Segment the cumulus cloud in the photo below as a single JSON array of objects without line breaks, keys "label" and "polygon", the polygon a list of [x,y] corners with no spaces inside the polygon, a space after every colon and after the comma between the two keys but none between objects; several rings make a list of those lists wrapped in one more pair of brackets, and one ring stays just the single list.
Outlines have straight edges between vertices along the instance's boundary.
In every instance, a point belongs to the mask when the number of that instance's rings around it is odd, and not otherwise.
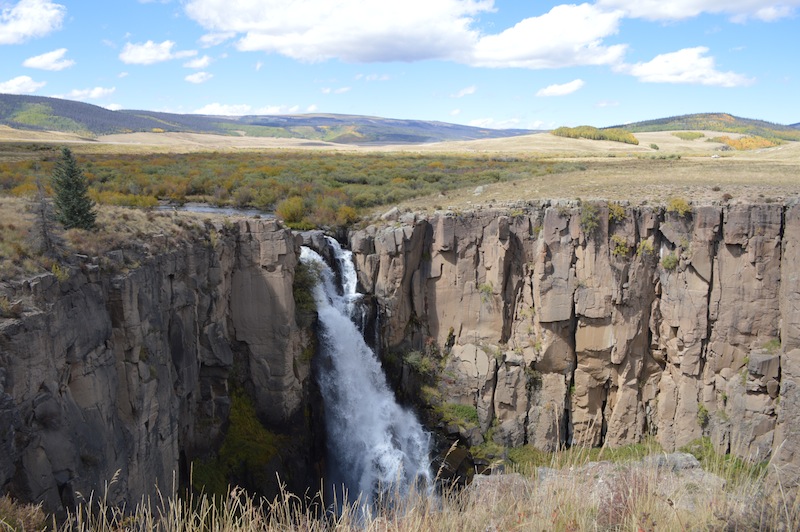
[{"label": "cumulus cloud", "polygon": [[46,82],[37,82],[28,76],[20,76],[4,82],[0,82],[0,93],[17,94],[29,94],[34,92],[46,85]]},{"label": "cumulus cloud", "polygon": [[20,0],[10,6],[5,2],[1,3],[2,9],[0,13],[0,44],[18,44],[26,41],[31,38],[42,37],[60,28],[67,8],[62,5],[54,3],[49,0]]},{"label": "cumulus cloud", "polygon": [[189,68],[198,69],[202,69],[206,68],[210,65],[212,60],[208,55],[204,55],[204,56],[193,59],[183,64],[184,67]]},{"label": "cumulus cloud", "polygon": [[209,31],[209,36],[238,37],[236,47],[241,50],[275,53],[303,61],[313,62],[336,58],[350,62],[416,61],[430,59],[453,60],[473,66],[493,67],[554,68],[567,66],[611,64],[618,62],[627,50],[625,45],[606,45],[602,40],[617,33],[622,10],[602,10],[590,4],[556,6],[544,15],[528,18],[498,34],[482,35],[475,27],[479,16],[495,10],[493,0],[406,0],[402,2],[387,2],[383,0],[299,0],[292,2],[277,0],[232,3],[228,0],[187,0],[184,6],[187,15]]},{"label": "cumulus cloud", "polygon": [[184,6],[187,15],[213,34],[227,34],[231,32],[242,35],[236,46],[241,50],[273,52],[304,61],[318,61],[335,58],[353,62],[394,61],[410,61],[450,57],[453,51],[470,47],[479,34],[470,27],[475,16],[493,10],[493,0],[406,0],[402,2],[387,2],[383,0],[300,0],[292,2],[277,0],[232,3],[228,0],[188,0]]},{"label": "cumulus cloud", "polygon": [[560,5],[540,16],[524,19],[514,26],[498,34],[484,36],[476,44],[470,55],[462,60],[472,66],[495,67],[514,67],[535,69],[556,68],[584,65],[605,65],[619,63],[628,48],[622,44],[606,46],[602,40],[617,33],[622,15],[620,11],[605,12],[590,4]]},{"label": "cumulus cloud", "polygon": [[106,88],[102,87],[93,87],[95,88],[83,89],[75,89],[64,95],[57,95],[53,97],[76,100],[80,100],[99,99],[112,94],[116,91],[115,87]]},{"label": "cumulus cloud", "polygon": [[117,111],[123,109],[123,106],[119,104],[115,103],[113,103],[105,106],[105,108],[113,111]]},{"label": "cumulus cloud", "polygon": [[147,65],[170,60],[191,57],[197,54],[196,50],[174,51],[175,42],[168,40],[158,43],[149,40],[144,43],[126,43],[122,51],[119,55],[119,59],[127,64],[134,64]]},{"label": "cumulus cloud", "polygon": [[544,97],[553,96],[561,96],[570,94],[577,91],[585,85],[584,81],[580,79],[577,79],[570,82],[562,84],[552,84],[537,91],[536,96]]},{"label": "cumulus cloud", "polygon": [[26,59],[22,65],[26,67],[52,71],[59,71],[71,67],[76,63],[72,60],[64,59],[64,56],[68,50],[65,48],[61,48],[56,50]]},{"label": "cumulus cloud", "polygon": [[451,98],[461,98],[475,93],[477,89],[476,85],[472,85],[464,88],[455,93],[450,95]]},{"label": "cumulus cloud", "polygon": [[318,111],[318,107],[316,104],[312,104],[308,106],[306,110],[307,113],[314,113]]},{"label": "cumulus cloud", "polygon": [[683,48],[675,52],[661,54],[647,62],[620,66],[618,70],[637,77],[641,82],[656,83],[695,84],[711,86],[732,87],[750,85],[755,80],[734,72],[721,72],[716,69],[714,58],[706,55],[709,50],[705,47]]},{"label": "cumulus cloud", "polygon": [[205,82],[213,78],[213,74],[203,71],[186,76],[185,79],[187,81],[196,84],[200,84]]},{"label": "cumulus cloud", "polygon": [[749,18],[771,21],[790,16],[800,4],[800,0],[728,0],[724,1],[716,0],[598,0],[597,5],[602,8],[617,9],[621,10],[629,17],[653,20],[676,20],[694,17],[704,13],[717,14],[727,14],[735,21],[743,21]]}]

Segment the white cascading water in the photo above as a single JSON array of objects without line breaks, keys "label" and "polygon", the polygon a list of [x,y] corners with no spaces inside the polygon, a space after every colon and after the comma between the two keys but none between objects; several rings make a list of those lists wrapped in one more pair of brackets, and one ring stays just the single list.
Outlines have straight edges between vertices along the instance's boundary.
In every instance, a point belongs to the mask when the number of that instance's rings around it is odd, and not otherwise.
[{"label": "white cascading water", "polygon": [[429,454],[430,438],[412,413],[398,405],[375,354],[368,346],[351,318],[360,296],[356,291],[356,274],[350,251],[342,250],[335,240],[329,239],[340,265],[343,288],[341,296],[335,285],[334,274],[317,253],[305,247],[301,250],[301,262],[315,264],[321,273],[321,279],[314,290],[320,324],[321,367],[317,377],[324,403],[325,410],[330,482],[339,490],[343,487],[349,501],[359,500],[366,505],[398,495],[402,497],[412,489],[428,490],[431,483]]}]

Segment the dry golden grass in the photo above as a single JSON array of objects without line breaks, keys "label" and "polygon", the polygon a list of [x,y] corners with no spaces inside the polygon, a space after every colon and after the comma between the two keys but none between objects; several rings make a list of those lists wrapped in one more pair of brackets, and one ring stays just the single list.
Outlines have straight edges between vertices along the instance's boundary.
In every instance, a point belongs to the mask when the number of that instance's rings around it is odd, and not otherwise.
[{"label": "dry golden grass", "polygon": [[[473,484],[463,490],[447,489],[436,495],[414,493],[399,503],[367,507],[359,503],[345,504],[340,512],[329,511],[338,504],[325,505],[322,493],[299,497],[284,491],[271,501],[256,498],[235,487],[224,497],[216,499],[196,494],[186,494],[182,497],[158,495],[155,500],[143,500],[133,508],[110,505],[107,495],[116,477],[100,493],[86,494],[77,510],[55,528],[61,531],[109,531],[116,530],[207,531],[385,531],[432,532],[504,530],[536,531],[699,530],[796,530],[800,524],[800,501],[758,475],[734,484],[724,465],[707,472],[696,469],[671,469],[651,460],[621,463],[576,461],[563,463],[560,469],[540,469],[529,476],[516,473],[477,477]],[[8,523],[32,515],[41,524],[41,511],[35,507],[7,503],[2,518]]]},{"label": "dry golden grass", "polygon": [[30,210],[33,200],[0,196],[0,281],[11,280],[46,272],[52,272],[59,265],[69,265],[76,254],[93,258],[97,256],[100,266],[110,266],[106,254],[114,250],[126,250],[124,264],[114,264],[114,268],[128,268],[137,266],[139,258],[165,251],[188,242],[208,242],[209,232],[206,228],[206,221],[221,219],[218,215],[184,212],[166,212],[98,205],[97,231],[76,229],[58,231],[58,224],[54,222],[53,226],[65,244],[58,256],[46,257],[34,251],[30,239],[34,216]]}]

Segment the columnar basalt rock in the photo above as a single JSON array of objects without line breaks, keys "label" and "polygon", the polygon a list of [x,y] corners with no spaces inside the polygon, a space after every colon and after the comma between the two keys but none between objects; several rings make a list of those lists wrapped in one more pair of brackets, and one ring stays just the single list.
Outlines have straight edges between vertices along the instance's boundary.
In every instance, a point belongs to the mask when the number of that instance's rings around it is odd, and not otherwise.
[{"label": "columnar basalt rock", "polygon": [[653,434],[666,449],[676,449],[701,436],[709,436],[719,449],[761,461],[774,454],[786,464],[800,463],[800,453],[796,452],[798,427],[790,408],[796,400],[793,354],[800,352],[800,283],[798,279],[800,236],[798,205],[756,204],[698,206],[685,214],[656,207],[612,205],[606,203],[546,202],[499,210],[479,210],[461,214],[407,215],[389,227],[376,224],[350,235],[363,286],[377,296],[385,346],[390,350],[419,349],[421,341],[434,341],[447,356],[437,382],[444,401],[475,405],[485,436],[489,428],[496,442],[510,446],[529,443],[546,451],[564,445],[624,445]]},{"label": "columnar basalt rock", "polygon": [[289,425],[303,414],[309,363],[300,356],[304,335],[295,325],[292,283],[297,255],[293,234],[271,220],[248,220],[230,226],[206,225],[207,240],[177,247],[173,252],[144,259],[141,265],[124,273],[104,271],[90,263],[74,269],[66,281],[49,274],[2,286],[10,300],[23,300],[24,313],[17,319],[0,319],[0,488],[11,490],[19,499],[40,502],[51,512],[74,506],[78,492],[87,496],[117,475],[107,502],[135,504],[142,497],[169,492],[192,459],[213,450],[221,443],[230,410],[229,383],[248,389],[255,398],[261,419],[277,429],[303,431],[303,424]]}]

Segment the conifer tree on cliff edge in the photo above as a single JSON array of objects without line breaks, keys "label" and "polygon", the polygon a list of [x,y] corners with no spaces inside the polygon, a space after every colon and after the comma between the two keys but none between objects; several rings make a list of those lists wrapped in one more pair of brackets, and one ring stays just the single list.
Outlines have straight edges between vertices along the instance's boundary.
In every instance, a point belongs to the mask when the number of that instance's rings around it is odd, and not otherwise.
[{"label": "conifer tree on cliff edge", "polygon": [[63,147],[61,159],[57,162],[52,175],[52,184],[54,191],[54,202],[56,218],[66,229],[77,228],[89,230],[94,229],[97,214],[94,208],[96,204],[88,197],[88,182],[69,148]]}]

